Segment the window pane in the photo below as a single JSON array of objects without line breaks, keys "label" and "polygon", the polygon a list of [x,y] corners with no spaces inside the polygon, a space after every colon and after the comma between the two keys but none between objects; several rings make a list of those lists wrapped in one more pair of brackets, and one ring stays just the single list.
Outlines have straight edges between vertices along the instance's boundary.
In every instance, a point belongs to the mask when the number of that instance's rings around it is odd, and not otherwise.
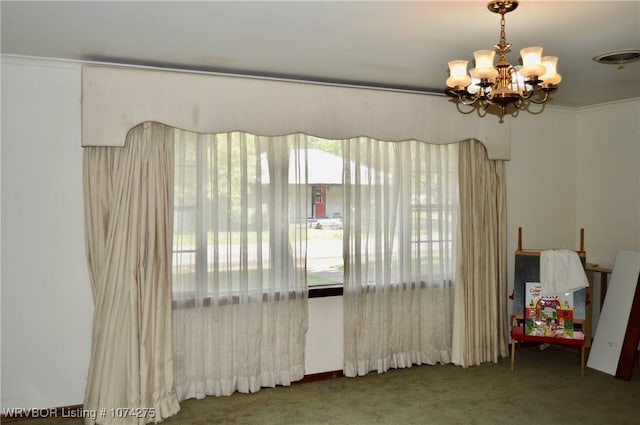
[{"label": "window pane", "polygon": [[[226,297],[230,294],[267,291],[273,293],[281,288],[299,287],[300,277],[301,239],[306,233],[304,209],[309,201],[298,202],[301,185],[288,182],[286,172],[290,164],[299,175],[300,163],[306,163],[306,150],[294,151],[305,138],[301,136],[276,138],[262,137],[240,132],[217,134],[197,134],[176,129],[176,153],[174,203],[174,293],[199,300],[209,298]],[[289,214],[290,232],[282,220]]]},{"label": "window pane", "polygon": [[343,258],[343,170],[342,148],[341,141],[308,137],[308,191],[311,202],[307,209],[308,215],[307,274],[308,286],[331,285],[342,284],[344,267]]},{"label": "window pane", "polygon": [[181,132],[182,143],[176,145],[174,175],[174,234],[172,267],[173,273],[173,287],[186,294],[194,294],[196,287],[196,213],[197,209],[196,188],[197,169],[196,154],[196,138],[192,133]]}]

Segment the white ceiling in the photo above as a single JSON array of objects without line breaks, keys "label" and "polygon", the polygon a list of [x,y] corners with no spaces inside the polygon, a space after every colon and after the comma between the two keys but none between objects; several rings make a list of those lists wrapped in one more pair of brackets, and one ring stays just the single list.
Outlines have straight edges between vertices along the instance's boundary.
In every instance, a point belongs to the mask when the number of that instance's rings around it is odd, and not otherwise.
[{"label": "white ceiling", "polygon": [[[408,2],[322,1],[279,2],[161,1],[82,1],[62,2],[1,1],[1,53],[7,54],[176,68],[416,90],[442,93],[449,59],[471,59],[473,50],[492,48],[499,40],[500,16],[487,10],[485,1],[412,1]],[[610,50],[640,49],[640,1],[521,1],[517,10],[506,15],[506,35],[514,50],[507,58],[515,65],[519,49],[533,45],[544,46],[544,54],[559,56],[558,70],[564,79],[554,96],[552,104],[576,107],[640,96],[640,62],[630,63],[623,69],[594,62],[592,57]]]}]

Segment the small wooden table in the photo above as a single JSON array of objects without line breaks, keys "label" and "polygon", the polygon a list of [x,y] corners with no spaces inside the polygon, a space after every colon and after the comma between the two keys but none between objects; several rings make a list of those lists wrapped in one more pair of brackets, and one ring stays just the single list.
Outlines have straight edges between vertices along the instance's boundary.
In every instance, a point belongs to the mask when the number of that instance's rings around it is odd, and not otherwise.
[{"label": "small wooden table", "polygon": [[566,338],[526,335],[524,333],[524,328],[521,326],[514,326],[511,331],[511,370],[515,370],[515,346],[517,341],[528,341],[542,344],[545,343],[559,345],[581,346],[580,369],[580,375],[584,377],[585,357],[585,340],[583,332],[574,331],[574,338]]}]

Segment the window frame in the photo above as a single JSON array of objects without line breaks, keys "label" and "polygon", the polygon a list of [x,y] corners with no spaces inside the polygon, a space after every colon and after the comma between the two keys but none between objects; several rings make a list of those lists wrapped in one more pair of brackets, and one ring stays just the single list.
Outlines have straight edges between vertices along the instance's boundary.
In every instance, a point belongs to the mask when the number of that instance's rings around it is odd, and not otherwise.
[{"label": "window frame", "polygon": [[[196,215],[195,248],[186,250],[182,249],[176,250],[174,245],[171,255],[190,253],[194,255],[195,267],[195,278],[197,282],[207,270],[200,270],[207,267],[206,261],[198,260],[197,256],[207,258],[208,249],[206,232],[203,231],[201,217],[202,213],[203,196],[202,185],[205,166],[202,162],[207,160],[202,145],[198,143],[196,162],[196,191],[197,197],[195,206],[181,207],[183,208],[196,208]],[[337,296],[344,296],[344,282],[306,286],[308,298],[319,298]],[[173,300],[174,308],[187,308],[195,306],[195,300],[202,289],[197,283],[193,292],[184,292],[184,298],[179,297]],[[422,245],[436,242],[445,243],[452,243],[452,239],[424,239],[418,235],[418,239],[413,240],[412,244]],[[423,211],[428,211],[434,209],[433,204],[423,203],[412,203],[412,213]],[[239,303],[239,297],[230,292],[224,298],[223,303]],[[306,185],[310,191],[310,195],[312,204],[315,198],[314,187],[316,183],[307,181]],[[211,297],[202,297],[205,306],[211,306]],[[313,204],[310,211],[313,215]],[[426,286],[426,281],[420,283]],[[333,152],[334,155],[342,156]],[[174,292],[174,297],[178,293]],[[325,139],[318,138],[322,140],[331,140]]]}]

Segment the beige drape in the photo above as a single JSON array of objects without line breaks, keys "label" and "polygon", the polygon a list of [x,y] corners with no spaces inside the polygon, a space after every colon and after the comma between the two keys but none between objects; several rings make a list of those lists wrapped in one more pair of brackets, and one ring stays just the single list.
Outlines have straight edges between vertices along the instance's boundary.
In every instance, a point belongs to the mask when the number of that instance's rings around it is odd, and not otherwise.
[{"label": "beige drape", "polygon": [[497,362],[499,356],[506,356],[508,347],[507,334],[508,319],[507,312],[506,251],[506,190],[504,161],[487,159],[486,151],[482,144],[474,140],[468,140],[460,143],[459,158],[460,235],[454,314],[454,327],[452,357],[454,363],[466,367],[490,361]]},{"label": "beige drape", "polygon": [[84,408],[97,413],[95,419],[87,418],[85,423],[118,424],[140,424],[159,421],[176,413],[179,407],[173,388],[173,372],[171,326],[171,273],[173,209],[173,129],[154,123],[145,123],[131,129],[124,147],[85,147],[83,168],[85,209],[85,226],[87,257],[95,307],[94,312],[91,356]]}]

